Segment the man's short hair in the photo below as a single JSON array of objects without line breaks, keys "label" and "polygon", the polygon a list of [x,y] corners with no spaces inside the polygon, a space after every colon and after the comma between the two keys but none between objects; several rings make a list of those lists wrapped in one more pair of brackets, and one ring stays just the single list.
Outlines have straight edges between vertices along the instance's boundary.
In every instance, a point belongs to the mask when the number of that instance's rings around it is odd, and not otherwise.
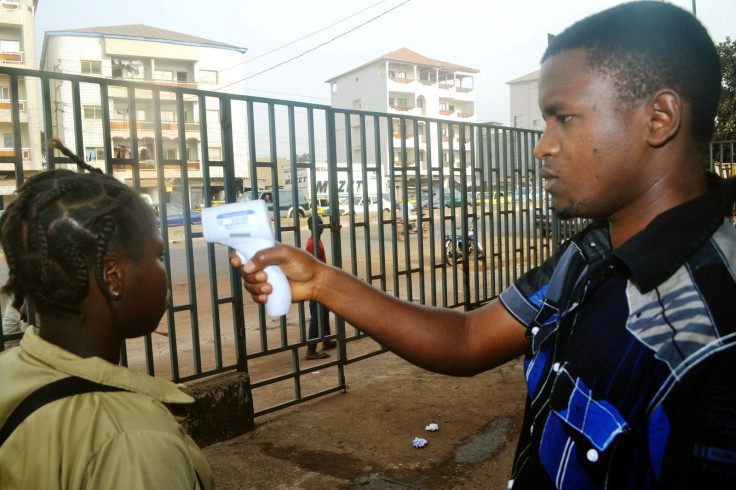
[{"label": "man's short hair", "polygon": [[551,41],[541,61],[563,51],[580,48],[587,50],[589,67],[611,76],[618,91],[620,101],[630,107],[664,87],[673,89],[692,106],[693,139],[700,146],[706,145],[712,135],[716,110],[720,95],[721,73],[719,57],[713,42],[707,31],[694,16],[681,8],[662,2],[647,1],[626,3],[606,10],[575,23]]},{"label": "man's short hair", "polygon": [[[307,224],[309,229],[311,230],[314,222],[318,223],[316,224],[318,225],[322,225],[323,223],[322,217],[318,215],[310,215],[307,220]],[[314,221],[313,220],[314,217]]]}]

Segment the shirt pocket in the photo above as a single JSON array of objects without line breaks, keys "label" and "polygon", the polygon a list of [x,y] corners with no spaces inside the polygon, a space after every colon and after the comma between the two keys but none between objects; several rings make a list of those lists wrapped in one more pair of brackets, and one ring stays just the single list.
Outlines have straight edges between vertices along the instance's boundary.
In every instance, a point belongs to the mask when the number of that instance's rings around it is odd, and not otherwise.
[{"label": "shirt pocket", "polygon": [[615,407],[606,401],[593,399],[591,390],[579,379],[572,379],[564,369],[558,375],[550,402],[551,406],[544,428],[540,445],[539,455],[543,466],[548,474],[560,489],[596,487],[600,485],[609,465],[614,442],[629,430],[628,425]]}]

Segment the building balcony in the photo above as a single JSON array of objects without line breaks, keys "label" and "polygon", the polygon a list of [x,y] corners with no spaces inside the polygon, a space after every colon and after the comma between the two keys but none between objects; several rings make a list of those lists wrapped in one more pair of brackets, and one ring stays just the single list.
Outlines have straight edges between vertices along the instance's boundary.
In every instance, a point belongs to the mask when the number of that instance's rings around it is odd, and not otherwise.
[{"label": "building balcony", "polygon": [[[11,100],[9,99],[0,99],[0,111],[7,110],[11,110],[12,108]],[[26,100],[19,100],[19,109],[21,112],[25,112]]]},{"label": "building balcony", "polygon": [[[14,157],[15,153],[13,148],[0,147],[0,157]],[[22,153],[24,161],[30,160],[30,148],[22,148]]]},{"label": "building balcony", "polygon": [[0,52],[0,63],[7,64],[23,64],[23,52]]},{"label": "building balcony", "polygon": [[[120,131],[129,132],[131,125],[129,121],[112,120],[110,123],[110,127],[111,131]],[[151,121],[136,121],[136,128],[139,132],[144,131],[154,131],[155,127],[155,123]],[[178,132],[179,126],[177,122],[161,122],[162,131],[174,131]],[[185,123],[185,132],[199,132],[200,128],[200,123]]]}]

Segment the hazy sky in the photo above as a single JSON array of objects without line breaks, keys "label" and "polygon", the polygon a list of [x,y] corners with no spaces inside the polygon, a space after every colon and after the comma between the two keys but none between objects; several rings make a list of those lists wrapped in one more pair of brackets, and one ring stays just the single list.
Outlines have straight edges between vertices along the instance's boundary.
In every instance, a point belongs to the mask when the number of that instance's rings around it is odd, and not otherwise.
[{"label": "hazy sky", "polygon": [[[329,85],[325,81],[403,46],[428,57],[481,70],[476,79],[476,120],[509,123],[509,90],[506,82],[538,69],[539,61],[547,42],[547,33],[557,33],[578,19],[622,2],[615,0],[467,0],[460,2],[445,0],[258,0],[128,0],[121,2],[94,0],[39,0],[36,16],[37,51],[40,56],[44,33],[48,31],[115,25],[143,24],[247,48],[243,66],[233,67],[244,75],[246,94],[329,105]],[[736,0],[697,0],[696,12],[716,43],[736,38]],[[693,0],[673,0],[675,4],[692,11]],[[302,54],[299,58],[259,75],[252,75]],[[265,54],[294,41],[298,41],[280,50]]]}]

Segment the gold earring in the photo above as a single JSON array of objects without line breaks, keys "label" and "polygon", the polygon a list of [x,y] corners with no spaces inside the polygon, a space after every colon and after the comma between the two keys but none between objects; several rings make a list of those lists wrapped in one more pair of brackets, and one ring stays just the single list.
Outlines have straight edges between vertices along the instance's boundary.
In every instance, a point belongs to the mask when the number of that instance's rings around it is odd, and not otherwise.
[{"label": "gold earring", "polygon": [[114,290],[112,293],[112,294],[115,298],[119,298],[120,296],[120,291],[118,290]]}]

